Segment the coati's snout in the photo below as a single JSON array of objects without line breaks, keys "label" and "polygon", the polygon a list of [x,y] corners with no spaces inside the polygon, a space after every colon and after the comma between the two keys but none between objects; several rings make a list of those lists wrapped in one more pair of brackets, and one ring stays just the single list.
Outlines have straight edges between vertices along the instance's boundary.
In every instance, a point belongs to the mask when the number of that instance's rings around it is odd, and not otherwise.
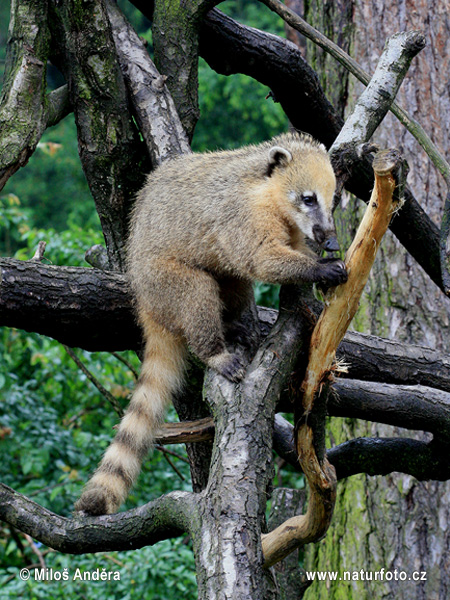
[{"label": "coati's snout", "polygon": [[319,225],[315,224],[312,229],[314,239],[324,250],[328,252],[332,252],[339,251],[340,247],[337,239],[336,232],[334,229],[326,231]]}]

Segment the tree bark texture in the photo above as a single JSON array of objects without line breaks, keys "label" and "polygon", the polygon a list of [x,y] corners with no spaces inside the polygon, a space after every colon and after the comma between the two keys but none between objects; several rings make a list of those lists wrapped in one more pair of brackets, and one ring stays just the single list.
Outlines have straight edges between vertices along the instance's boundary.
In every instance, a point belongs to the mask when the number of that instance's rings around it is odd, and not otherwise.
[{"label": "tree bark texture", "polygon": [[[339,483],[335,517],[326,540],[319,545],[308,547],[306,554],[307,569],[359,570],[374,571],[381,568],[405,570],[409,575],[413,570],[427,571],[427,581],[415,583],[410,581],[330,583],[329,587],[316,583],[306,593],[305,598],[360,597],[439,600],[448,596],[450,588],[446,552],[450,537],[447,510],[450,487],[448,483],[419,482],[410,476],[392,474],[385,477],[356,476]],[[345,35],[352,55],[367,71],[372,72],[387,37],[400,30],[418,29],[424,31],[428,45],[413,62],[398,97],[398,103],[425,127],[444,155],[449,153],[449,143],[445,125],[450,117],[449,74],[449,24],[444,15],[447,9],[445,3],[434,1],[390,4],[379,0],[366,2],[355,1],[351,3],[352,20],[343,28],[322,9],[319,19],[327,21],[329,34],[335,41]],[[448,349],[449,302],[392,236],[388,235],[383,242],[355,323],[355,328],[395,340],[419,343],[437,350]],[[409,185],[435,223],[439,224],[446,191],[445,183],[411,135],[389,114],[374,136],[381,147],[400,147],[410,166]],[[359,436],[381,438],[409,435],[401,429],[346,419],[331,420],[330,437],[334,445]],[[352,234],[358,216],[358,202],[346,195],[342,215],[337,217],[341,224],[341,239]],[[352,79],[340,99],[345,103],[346,97],[357,97],[363,87]],[[357,368],[358,359],[350,360],[350,373]],[[333,69],[332,60],[327,57],[327,69]],[[327,96],[332,97],[334,89],[326,87]],[[426,437],[417,434],[418,439],[426,441]],[[421,372],[418,356],[417,373]],[[340,110],[349,109],[342,104]]]},{"label": "tree bark texture", "polygon": [[139,140],[138,132],[132,120],[125,83],[117,58],[104,0],[72,0],[62,3],[54,0],[51,4],[51,26],[53,33],[53,46],[52,57],[68,81],[70,98],[74,111],[77,127],[80,159],[99,214],[108,252],[110,268],[119,271],[124,270],[124,245],[127,233],[128,215],[134,195],[143,184],[143,171],[149,167],[146,148]]},{"label": "tree bark texture", "polygon": [[0,128],[1,132],[0,155],[0,189],[2,189],[9,177],[25,164],[34,150],[47,124],[45,95],[46,87],[46,64],[49,51],[49,32],[47,22],[48,0],[23,2],[13,1],[11,8],[11,17],[9,29],[4,79],[0,101]]}]

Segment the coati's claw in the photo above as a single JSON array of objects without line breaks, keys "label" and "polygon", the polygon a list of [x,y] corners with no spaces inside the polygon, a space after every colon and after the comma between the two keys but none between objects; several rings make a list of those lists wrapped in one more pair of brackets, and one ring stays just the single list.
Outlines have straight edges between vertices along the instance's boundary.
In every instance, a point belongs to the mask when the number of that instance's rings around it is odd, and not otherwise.
[{"label": "coati's claw", "polygon": [[240,358],[236,355],[231,355],[234,359],[228,364],[223,367],[220,373],[229,380],[235,383],[237,383],[242,380],[245,374],[245,370],[241,363]]},{"label": "coati's claw", "polygon": [[236,383],[242,380],[245,374],[245,370],[240,358],[237,354],[232,354],[228,352],[224,352],[211,358],[207,361],[208,365],[230,381]]},{"label": "coati's claw", "polygon": [[348,275],[345,264],[342,260],[330,258],[319,259],[320,269],[320,283],[327,287],[331,287],[339,285],[346,282],[348,279]]}]

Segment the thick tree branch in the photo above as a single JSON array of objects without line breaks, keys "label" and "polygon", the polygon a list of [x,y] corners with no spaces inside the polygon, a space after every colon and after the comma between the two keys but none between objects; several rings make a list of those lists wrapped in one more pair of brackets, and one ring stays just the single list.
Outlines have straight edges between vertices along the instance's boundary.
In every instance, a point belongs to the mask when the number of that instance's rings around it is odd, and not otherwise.
[{"label": "thick tree branch", "polygon": [[84,517],[64,518],[53,513],[3,484],[0,484],[0,519],[5,522],[28,534],[36,540],[58,551],[73,554],[81,554],[92,552],[136,549],[189,532],[191,524],[195,519],[196,503],[193,495],[188,492],[172,492],[136,509],[121,513],[98,517]]},{"label": "thick tree branch", "polygon": [[129,211],[134,194],[142,186],[144,170],[148,170],[148,156],[141,142],[129,110],[127,92],[118,61],[104,2],[100,0],[86,0],[83,4],[83,28],[79,23],[79,8],[74,0],[62,3],[52,0],[50,13],[52,27],[53,59],[63,73],[69,85],[69,92],[77,126],[80,159],[97,208],[106,242],[110,268],[120,271],[124,268],[124,244],[126,237]]},{"label": "thick tree branch", "polygon": [[131,301],[125,277],[121,275],[89,268],[52,266],[33,261],[20,261],[12,259],[0,259],[0,325],[14,327],[43,334],[52,337],[69,346],[78,346],[88,350],[123,350],[133,348],[137,349],[140,345],[141,334],[132,313]]},{"label": "thick tree branch", "polygon": [[450,393],[423,386],[413,386],[385,384],[354,380],[338,380],[334,386],[335,394],[330,395],[328,406],[328,413],[333,416],[341,416],[379,422],[409,429],[427,431],[443,440],[450,439]]},{"label": "thick tree branch", "polygon": [[129,89],[139,129],[143,136],[150,154],[153,166],[158,165],[165,160],[182,153],[190,152],[190,146],[173,101],[165,83],[165,77],[160,75],[138,35],[127,21],[115,3],[108,0],[107,5],[108,14],[122,71]]},{"label": "thick tree branch", "polygon": [[[358,438],[339,445],[327,451],[327,459],[334,466],[338,480],[361,473],[373,476],[399,472],[411,475],[420,480],[435,480],[444,481],[450,479],[450,467],[447,459],[448,445],[443,445],[433,440],[429,443],[407,438]],[[274,450],[289,464],[300,472],[302,471],[297,459],[294,441],[294,427],[280,415],[276,415],[274,435]]]},{"label": "thick tree branch", "polygon": [[405,344],[395,341],[364,334],[349,331],[340,345],[337,354],[338,359],[344,360],[348,365],[348,377],[361,380],[412,385],[418,384],[450,392],[450,356],[427,347],[411,344]]},{"label": "thick tree branch", "polygon": [[[92,268],[52,266],[32,261],[21,261],[13,259],[0,259],[0,325],[33,331],[46,335],[72,347],[78,346],[91,351],[118,351],[128,349],[138,349],[140,345],[140,331],[135,322],[132,309],[132,303],[125,276]],[[450,356],[423,346],[402,343],[355,332],[348,332],[339,347],[337,356],[349,364],[349,378],[389,383],[418,384],[450,392]],[[259,312],[260,327],[266,336],[277,317],[277,311],[260,307]]]},{"label": "thick tree branch", "polygon": [[0,102],[0,189],[2,189],[10,176],[27,163],[47,125],[46,110],[46,66],[49,49],[49,33],[47,23],[47,0],[43,0],[39,2],[27,0],[23,1],[13,0],[11,7],[11,16],[7,49],[4,80]]}]

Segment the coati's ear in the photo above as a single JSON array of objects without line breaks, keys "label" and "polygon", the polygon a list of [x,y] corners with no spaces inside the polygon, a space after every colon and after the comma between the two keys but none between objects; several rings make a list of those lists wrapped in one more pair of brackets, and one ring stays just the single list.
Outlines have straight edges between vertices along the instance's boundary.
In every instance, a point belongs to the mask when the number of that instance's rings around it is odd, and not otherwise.
[{"label": "coati's ear", "polygon": [[270,177],[274,169],[278,167],[285,167],[292,160],[292,156],[290,152],[284,148],[279,146],[273,146],[269,151],[269,160],[267,168],[267,175]]}]

